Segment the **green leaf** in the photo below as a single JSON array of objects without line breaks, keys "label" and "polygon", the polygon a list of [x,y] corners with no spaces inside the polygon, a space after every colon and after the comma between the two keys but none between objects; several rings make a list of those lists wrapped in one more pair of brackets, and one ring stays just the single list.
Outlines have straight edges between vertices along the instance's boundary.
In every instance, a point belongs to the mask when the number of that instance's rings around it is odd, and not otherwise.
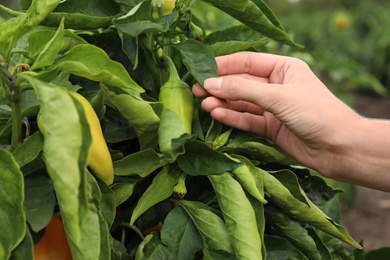
[{"label": "green leaf", "polygon": [[64,17],[65,23],[65,27],[77,30],[90,30],[104,28],[108,27],[112,24],[111,21],[120,11],[119,5],[114,1],[110,1],[100,0],[88,1],[68,0],[62,2],[55,10],[46,17],[42,24],[46,26],[57,27],[60,23],[60,22]]},{"label": "green leaf", "polygon": [[160,172],[156,176],[151,184],[148,188],[142,195],[137,204],[133,212],[131,217],[130,224],[132,225],[139,216],[146,211],[151,207],[156,204],[168,198],[172,195],[174,186],[176,184],[180,174],[172,168],[165,165]]},{"label": "green leaf", "polygon": [[207,2],[217,7],[222,8],[230,8],[234,10],[243,11],[245,10],[245,8],[249,1],[247,0],[205,0],[205,2]]},{"label": "green leaf", "polygon": [[54,61],[56,57],[62,48],[64,43],[64,20],[62,20],[59,27],[56,32],[53,36],[45,45],[39,55],[36,59],[31,67],[31,70],[35,70],[43,67],[50,66]]},{"label": "green leaf", "polygon": [[282,25],[278,19],[276,17],[273,12],[263,0],[250,0],[254,3],[261,9],[264,14],[270,21],[274,26],[282,30],[284,30],[283,26]]},{"label": "green leaf", "polygon": [[27,228],[26,230],[25,236],[24,238],[12,252],[10,259],[11,260],[33,260],[34,258],[32,247],[34,246],[33,239],[29,230]]},{"label": "green leaf", "polygon": [[301,223],[290,218],[290,217],[273,206],[265,206],[265,214],[266,218],[269,223],[273,227],[280,232],[295,246],[309,259],[317,259],[321,260],[322,258],[320,254],[317,249],[316,243],[305,228],[301,224]]},{"label": "green leaf", "polygon": [[150,148],[154,148],[158,142],[158,137],[157,133],[159,125],[160,119],[155,110],[153,109],[157,106],[159,106],[158,103],[154,103],[148,102],[139,97],[134,96],[124,92],[120,89],[112,87],[110,88],[104,85],[101,86],[103,90],[109,99],[120,113],[127,119],[129,123],[135,130],[138,136],[141,148],[141,150]]},{"label": "green leaf", "polygon": [[213,142],[213,149],[216,150],[220,149],[222,147],[228,142],[230,135],[233,130],[233,128],[229,128],[228,130],[221,134],[217,136]]},{"label": "green leaf", "polygon": [[0,225],[1,232],[0,233],[0,259],[8,259],[10,256],[12,251],[24,238],[26,230],[26,217],[23,208],[24,193],[23,192],[24,185],[23,176],[19,169],[19,167],[11,154],[7,151],[0,149],[0,214],[1,218]]},{"label": "green leaf", "polygon": [[274,171],[270,171],[269,173],[281,182],[289,191],[292,196],[297,200],[309,206],[309,200],[306,193],[303,191],[298,182],[298,179],[294,172],[291,171],[286,169],[280,169],[282,170]]},{"label": "green leaf", "polygon": [[202,142],[194,140],[188,140],[184,145],[185,150],[184,154],[177,157],[177,162],[179,166],[182,170],[190,175],[197,176],[202,175],[221,174],[225,172],[233,169],[241,165],[241,164],[231,159],[227,156],[219,152],[212,149]]},{"label": "green leaf", "polygon": [[[226,13],[240,21],[244,24],[257,31],[269,38],[294,47],[302,48],[302,46],[294,42],[286,32],[278,26],[274,25],[276,18],[272,18],[272,23],[268,18],[263,12],[256,4],[251,1],[249,1],[243,11],[239,10],[236,10],[229,6],[220,6],[213,4],[214,5]],[[267,15],[269,15],[268,9],[267,11]],[[211,2],[210,0],[206,1]]]},{"label": "green leaf", "polygon": [[41,0],[34,0],[29,8],[26,13],[16,17],[11,18],[5,22],[0,24],[0,54],[8,60],[10,53],[11,49],[15,46],[20,37],[27,33],[32,28],[40,23],[60,2],[60,0],[49,0],[45,1]]},{"label": "green leaf", "polygon": [[264,45],[268,41],[265,39],[260,39],[260,40],[248,42],[234,41],[220,42],[213,44],[207,47],[212,51],[212,52],[214,56],[221,56],[230,54],[238,52],[245,51],[253,47]]},{"label": "green leaf", "polygon": [[124,202],[133,194],[134,190],[135,187],[137,183],[136,181],[131,182],[127,181],[129,182],[116,182],[112,185],[110,187],[114,193],[115,195],[116,206],[118,206]]},{"label": "green leaf", "polygon": [[265,242],[267,250],[267,259],[285,259],[304,260],[308,260],[301,252],[286,239],[271,235],[266,235],[265,238]]},{"label": "green leaf", "polygon": [[113,19],[113,23],[118,30],[122,33],[126,35],[134,37],[138,36],[143,33],[158,32],[164,32],[168,31],[169,27],[169,23],[165,22],[161,23],[157,23],[150,21],[152,20],[151,13],[151,5],[150,1],[143,1],[130,10],[126,15]]},{"label": "green leaf", "polygon": [[231,154],[232,153],[242,154],[248,157],[248,158],[252,158],[262,163],[279,163],[285,165],[295,165],[299,164],[296,161],[286,154],[270,141],[264,138],[242,132],[241,132],[229,143],[227,145],[223,150]]},{"label": "green leaf", "polygon": [[55,12],[78,13],[84,14],[92,16],[103,17],[109,17],[117,15],[120,11],[119,5],[114,1],[99,0],[89,1],[67,0],[60,3],[54,11]]},{"label": "green leaf", "polygon": [[45,130],[44,137],[44,147],[43,149],[48,173],[53,183],[72,254],[75,259],[82,259],[89,258],[98,259],[100,252],[100,232],[99,227],[99,218],[96,211],[96,207],[90,199],[91,195],[91,187],[86,181],[86,160],[91,140],[89,126],[82,110],[81,104],[70,96],[69,92],[57,86],[43,82],[34,78],[27,73],[19,73],[20,80],[26,80],[33,86],[40,103],[42,124]]},{"label": "green leaf", "polygon": [[258,231],[256,215],[252,206],[240,184],[229,174],[226,173],[221,175],[210,175],[208,177],[216,193],[220,208],[223,214],[224,220],[237,255],[242,259],[263,259],[262,250],[263,242]]},{"label": "green leaf", "polygon": [[168,164],[168,162],[164,160],[163,155],[159,154],[153,149],[147,149],[134,153],[133,153],[118,161],[115,161],[114,164],[115,175],[120,176],[136,176],[145,177],[152,173],[156,170]]},{"label": "green leaf", "polygon": [[41,152],[43,148],[43,138],[42,134],[38,131],[31,136],[26,139],[23,144],[18,147],[13,153],[13,155],[15,159],[19,166],[20,167],[22,167],[29,163],[38,157],[38,156]]},{"label": "green leaf", "polygon": [[201,237],[194,224],[186,212],[180,207],[177,207],[171,211],[165,219],[161,231],[161,241],[171,249],[176,255],[176,259],[193,259],[197,251],[201,250],[203,245]]},{"label": "green leaf", "polygon": [[[325,203],[333,198],[338,194],[342,193],[344,191],[341,189],[336,189],[328,185],[324,178],[319,176],[312,176],[309,174],[302,178],[299,178],[299,184],[301,187],[305,192],[305,193],[310,199],[313,203],[320,207]],[[298,176],[300,176],[299,173]]]},{"label": "green leaf", "polygon": [[113,17],[99,17],[78,13],[54,12],[48,15],[42,22],[42,25],[54,27],[59,25],[64,17],[65,23],[65,28],[71,28],[77,30],[91,30],[103,28],[108,27],[112,24]]},{"label": "green leaf", "polygon": [[27,221],[34,232],[39,232],[47,226],[51,219],[53,215],[54,210],[56,203],[56,199],[54,191],[53,184],[51,180],[43,176],[36,176],[25,179],[25,190],[24,188],[25,195],[24,208],[26,213]]},{"label": "green leaf", "polygon": [[243,165],[236,168],[231,171],[233,176],[241,185],[244,189],[261,203],[266,204],[267,202],[264,196],[264,185],[262,176],[257,167],[254,166],[247,158],[242,156],[232,155],[232,157],[238,159]]},{"label": "green leaf", "polygon": [[263,38],[264,40],[265,38],[263,35],[247,26],[243,24],[237,24],[239,25],[234,25],[215,31],[209,32],[211,33],[204,37],[203,43],[209,46],[221,42],[237,41],[242,42],[251,42],[258,41]]},{"label": "green leaf", "polygon": [[63,71],[98,82],[102,83],[105,85],[119,88],[126,92],[135,96],[139,97],[139,94],[144,92],[144,89],[137,84],[130,76],[125,68],[121,63],[111,60],[107,54],[100,48],[90,44],[81,44],[74,47],[55,62],[51,68],[51,69],[58,68]]},{"label": "green leaf", "polygon": [[[110,228],[115,218],[116,207],[115,202],[115,196],[111,189],[107,186],[103,180],[96,179],[92,174],[86,174],[86,180],[91,188],[91,197],[94,204],[98,212],[99,224],[100,246],[99,259],[103,260],[110,259],[111,251],[110,242]],[[94,228],[90,226],[89,228]],[[95,229],[98,227],[94,227]]]},{"label": "green leaf", "polygon": [[173,45],[177,49],[180,51],[182,58],[183,62],[187,69],[198,82],[203,85],[205,79],[218,76],[218,70],[214,55],[206,46],[198,41],[192,39],[188,39],[183,42]]},{"label": "green leaf", "polygon": [[200,202],[192,201],[180,200],[176,202],[187,212],[190,217],[194,223],[202,238],[205,245],[204,248],[206,247],[210,250],[217,250],[225,251],[230,253],[234,253],[234,251],[230,238],[228,231],[222,218],[213,212],[213,209],[204,204]]},{"label": "green leaf", "polygon": [[[298,199],[293,195],[296,194],[296,188],[291,189],[291,191],[276,178],[267,172],[262,170],[260,170],[263,176],[265,189],[270,195],[269,201],[273,203],[284,212],[297,220],[311,225],[357,248],[361,248],[361,246],[355,241],[353,239],[344,228],[331,219],[307,198],[305,198],[306,202],[301,201],[302,197],[306,195],[302,192]],[[288,171],[284,172],[288,174]]]}]

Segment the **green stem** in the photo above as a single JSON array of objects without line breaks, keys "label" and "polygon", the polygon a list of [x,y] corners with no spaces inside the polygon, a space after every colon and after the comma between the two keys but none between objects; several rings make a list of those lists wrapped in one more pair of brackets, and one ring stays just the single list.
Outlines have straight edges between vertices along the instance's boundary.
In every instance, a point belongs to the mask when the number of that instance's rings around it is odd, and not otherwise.
[{"label": "green stem", "polygon": [[162,55],[162,57],[161,57],[166,63],[168,67],[169,73],[169,80],[181,80],[176,68],[175,64],[174,63],[170,57],[166,55]]},{"label": "green stem", "polygon": [[15,86],[13,92],[11,92],[11,98],[12,120],[12,130],[11,147],[11,151],[14,151],[18,146],[22,144],[22,119],[21,98],[21,89],[18,85],[16,88]]},{"label": "green stem", "polygon": [[5,6],[0,4],[0,11],[2,11],[6,14],[13,17],[17,17],[17,16],[25,14],[25,13],[17,11],[15,11]]},{"label": "green stem", "polygon": [[121,223],[120,226],[128,228],[136,232],[137,235],[143,240],[145,238],[141,231],[134,225],[130,225],[129,223]]}]

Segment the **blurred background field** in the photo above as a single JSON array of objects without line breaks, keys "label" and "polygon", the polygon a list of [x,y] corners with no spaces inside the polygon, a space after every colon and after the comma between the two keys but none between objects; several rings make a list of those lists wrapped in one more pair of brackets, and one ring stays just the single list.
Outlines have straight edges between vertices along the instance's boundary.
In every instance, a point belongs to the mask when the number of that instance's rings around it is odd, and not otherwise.
[{"label": "blurred background field", "polygon": [[[301,58],[306,61],[320,78],[330,89],[336,95],[349,105],[365,116],[390,119],[390,2],[386,0],[264,0],[270,7],[295,42],[302,44],[305,48],[301,50],[271,41],[267,41],[256,50]],[[387,193],[340,183],[335,183],[346,190],[343,199],[342,221],[356,241],[363,240],[366,250],[370,250],[381,247],[390,246],[390,193]],[[233,19],[220,15],[217,10],[205,5],[199,5],[198,9],[193,11],[201,21],[206,32],[216,28],[220,30],[235,23]],[[1,4],[17,9],[18,0],[0,0]],[[205,41],[218,41],[218,34],[205,37]],[[248,37],[251,34],[239,28],[242,32],[241,37]],[[0,13],[0,22],[6,19],[5,15]],[[258,40],[259,35],[251,35]],[[235,31],[234,37],[240,37]]]}]

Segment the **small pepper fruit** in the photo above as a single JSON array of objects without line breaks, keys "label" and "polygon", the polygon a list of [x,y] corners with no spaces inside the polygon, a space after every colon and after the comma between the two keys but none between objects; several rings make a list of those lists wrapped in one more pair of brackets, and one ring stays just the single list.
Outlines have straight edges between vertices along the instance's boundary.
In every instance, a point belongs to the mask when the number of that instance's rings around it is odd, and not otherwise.
[{"label": "small pepper fruit", "polygon": [[194,108],[194,99],[190,87],[186,82],[182,81],[171,58],[163,54],[162,58],[168,66],[169,72],[169,80],[160,88],[159,99],[163,106],[163,109],[160,120],[160,125],[158,131],[158,138],[160,151],[164,154],[172,155],[172,140],[180,137],[184,134],[192,134],[192,123]]},{"label": "small pepper fruit", "polygon": [[62,220],[59,216],[54,215],[47,226],[44,234],[40,241],[34,247],[34,260],[50,260],[54,259],[59,260],[71,260],[72,258],[71,253],[64,228]]}]

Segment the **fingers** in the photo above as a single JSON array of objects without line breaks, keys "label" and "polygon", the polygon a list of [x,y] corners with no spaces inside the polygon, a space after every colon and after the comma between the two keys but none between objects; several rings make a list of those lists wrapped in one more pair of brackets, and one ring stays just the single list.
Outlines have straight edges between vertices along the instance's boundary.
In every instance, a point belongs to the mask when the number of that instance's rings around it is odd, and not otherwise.
[{"label": "fingers", "polygon": [[207,92],[219,99],[231,101],[243,101],[251,103],[271,112],[276,112],[278,111],[273,111],[277,104],[282,102],[282,100],[286,97],[288,90],[286,87],[278,84],[270,84],[246,79],[241,77],[233,76],[226,76],[224,77],[207,79],[204,84],[204,86]]},{"label": "fingers", "polygon": [[211,95],[198,83],[194,85],[193,84],[192,90],[193,94],[198,97],[205,97]]},{"label": "fingers", "polygon": [[[211,95],[198,83],[193,86],[192,90],[195,96],[200,97],[205,97]],[[235,76],[241,77],[246,79],[251,80],[258,82],[268,83],[270,81],[266,78],[264,78],[248,74],[235,74]]]},{"label": "fingers", "polygon": [[217,57],[216,59],[220,76],[226,75],[237,74],[248,74],[258,76],[264,78],[270,78],[270,82],[277,83],[282,83],[282,82],[287,71],[291,68],[291,64],[299,63],[303,63],[303,62],[293,58],[282,56],[275,55],[271,54],[248,52],[240,52],[230,55]]},{"label": "fingers", "polygon": [[264,110],[258,106],[254,104],[248,102],[240,101],[226,101],[210,96],[212,97],[207,97],[202,103],[202,107],[204,110],[209,112],[219,107],[222,108],[232,110],[239,112],[244,112],[251,113],[257,115],[262,115],[264,112]]},{"label": "fingers", "polygon": [[231,127],[245,131],[254,133],[256,134],[265,136],[267,133],[267,124],[265,116],[249,113],[245,113],[239,112],[221,107],[215,107],[211,112],[211,116],[220,122]]}]

